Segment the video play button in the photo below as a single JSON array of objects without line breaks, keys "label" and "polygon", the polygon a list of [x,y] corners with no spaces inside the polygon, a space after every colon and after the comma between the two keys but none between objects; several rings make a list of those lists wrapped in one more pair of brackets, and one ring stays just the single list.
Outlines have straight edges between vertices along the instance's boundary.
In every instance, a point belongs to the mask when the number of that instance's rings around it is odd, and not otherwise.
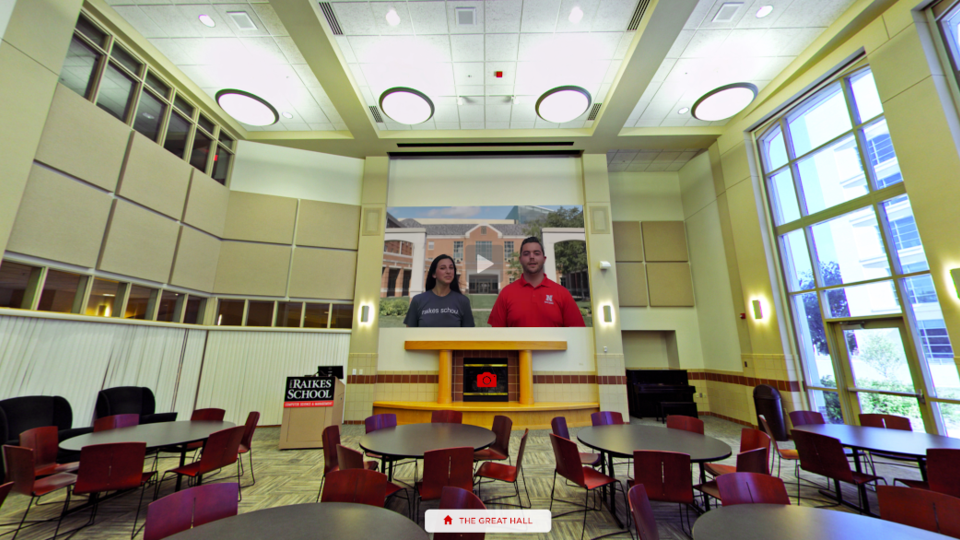
[{"label": "video play button", "polygon": [[494,263],[481,255],[477,254],[476,259],[477,272],[480,273],[494,266]]}]

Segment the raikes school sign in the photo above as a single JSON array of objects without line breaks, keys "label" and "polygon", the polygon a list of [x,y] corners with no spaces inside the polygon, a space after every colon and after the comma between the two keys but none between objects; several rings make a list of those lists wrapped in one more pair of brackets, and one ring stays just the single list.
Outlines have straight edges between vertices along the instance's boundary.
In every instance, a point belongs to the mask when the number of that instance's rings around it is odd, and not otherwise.
[{"label": "raikes school sign", "polygon": [[308,377],[287,377],[284,408],[315,407],[328,407],[334,405],[334,377],[321,377],[312,376]]}]

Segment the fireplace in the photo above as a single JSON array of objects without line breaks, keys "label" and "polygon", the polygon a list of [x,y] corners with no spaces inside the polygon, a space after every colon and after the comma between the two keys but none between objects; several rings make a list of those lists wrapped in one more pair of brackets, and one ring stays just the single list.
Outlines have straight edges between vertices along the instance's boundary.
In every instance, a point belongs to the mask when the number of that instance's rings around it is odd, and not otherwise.
[{"label": "fireplace", "polygon": [[464,357],[463,362],[463,402],[509,402],[509,378],[508,361],[507,357],[497,358],[482,358]]}]

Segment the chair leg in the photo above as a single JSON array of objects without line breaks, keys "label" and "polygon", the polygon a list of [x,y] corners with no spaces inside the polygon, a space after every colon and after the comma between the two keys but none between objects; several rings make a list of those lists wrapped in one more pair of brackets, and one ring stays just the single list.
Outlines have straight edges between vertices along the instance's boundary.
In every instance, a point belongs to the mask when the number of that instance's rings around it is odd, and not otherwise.
[{"label": "chair leg", "polygon": [[24,513],[20,523],[18,527],[14,533],[13,539],[15,540],[21,529],[22,529],[31,506],[36,498],[37,497],[31,497],[30,503],[27,506]]},{"label": "chair leg", "polygon": [[581,536],[581,540],[583,539],[585,533],[585,529],[587,514],[589,510],[588,506],[589,502],[589,494],[590,494],[589,490],[585,490],[585,500],[584,505],[585,507],[584,512],[584,516],[582,526]]},{"label": "chair leg", "polygon": [[321,480],[320,488],[319,488],[317,497],[316,502],[320,502],[321,495],[322,493],[325,480],[325,475]]},{"label": "chair leg", "polygon": [[144,494],[149,481],[144,483],[141,492],[140,500],[139,500],[132,531],[131,538],[132,539],[137,535],[138,531],[137,526],[137,522],[139,517],[139,513],[141,509]]},{"label": "chair leg", "polygon": [[[68,487],[63,509],[62,509],[53,538],[55,540],[62,522],[62,520],[65,515],[68,508],[72,489],[71,491]],[[16,539],[16,533],[14,537]],[[24,519],[26,516],[25,512]]]},{"label": "chair leg", "polygon": [[238,459],[237,473],[238,493],[238,501],[242,501],[242,487],[240,482],[241,472],[242,459]]},{"label": "chair leg", "polygon": [[556,471],[555,471],[553,479],[552,490],[551,488],[550,504],[549,508],[552,513],[552,506],[554,499],[554,494],[556,482],[556,475],[557,475]]},{"label": "chair leg", "polygon": [[256,484],[253,461],[252,458],[252,446],[248,451],[248,458],[250,463],[251,477],[253,481],[252,485],[251,486]]}]

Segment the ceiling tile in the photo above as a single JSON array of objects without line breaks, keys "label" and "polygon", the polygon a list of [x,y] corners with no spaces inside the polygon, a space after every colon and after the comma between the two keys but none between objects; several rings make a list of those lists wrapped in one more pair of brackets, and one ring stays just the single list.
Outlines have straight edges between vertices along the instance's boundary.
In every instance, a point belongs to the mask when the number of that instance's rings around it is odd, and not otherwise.
[{"label": "ceiling tile", "polygon": [[484,95],[496,97],[501,96],[503,97],[516,95],[515,86],[511,85],[486,85]]},{"label": "ceiling tile", "polygon": [[511,119],[511,111],[512,107],[510,104],[492,105],[488,104],[485,108],[485,120],[488,122],[503,122],[508,123]]},{"label": "ceiling tile", "polygon": [[467,101],[474,99],[482,100],[482,96],[485,96],[484,86],[480,85],[474,86],[475,85],[456,86],[456,95],[461,96],[474,96],[472,97],[464,97]]},{"label": "ceiling tile", "polygon": [[485,24],[484,31],[487,33],[512,33],[519,32],[520,28],[522,0],[499,0],[499,1],[488,3],[485,12]]},{"label": "ceiling tile", "polygon": [[803,52],[824,30],[821,28],[804,28],[797,30],[793,39],[785,42],[783,47],[779,52],[780,55],[789,56],[796,56]]},{"label": "ceiling tile", "polygon": [[610,163],[607,168],[609,172],[623,172],[627,170],[628,164],[624,163]]},{"label": "ceiling tile", "polygon": [[632,163],[628,164],[625,170],[627,172],[645,172],[649,164],[647,163]]},{"label": "ceiling tile", "polygon": [[281,122],[284,127],[287,131],[309,131],[310,129],[307,123],[295,122],[292,120],[283,119],[286,121]]},{"label": "ceiling tile", "polygon": [[456,86],[482,84],[484,77],[484,63],[453,63],[454,74],[454,78]]},{"label": "ceiling tile", "polygon": [[637,2],[633,0],[601,0],[592,28],[593,31],[613,31],[620,32],[625,31],[631,20],[637,5]]},{"label": "ceiling tile", "polygon": [[318,131],[330,131],[334,130],[334,126],[329,123],[309,123],[308,125],[311,130]]},{"label": "ceiling tile", "polygon": [[482,122],[484,119],[484,113],[485,107],[482,103],[472,102],[465,102],[464,105],[459,106],[459,116],[461,123],[466,122]]},{"label": "ceiling tile", "polygon": [[[744,1],[738,1],[724,0],[726,1],[716,2],[711,9],[707,12],[706,16],[700,25],[700,29],[731,28],[736,26],[745,15],[750,2]],[[721,9],[728,4],[740,4],[738,7],[731,20],[722,22],[716,22],[713,20]]]},{"label": "ceiling tile", "polygon": [[[482,33],[484,28],[484,2],[480,1],[446,1],[448,27],[451,34],[465,34]],[[456,7],[474,8],[476,15],[476,24],[471,26],[458,26],[456,23]]]},{"label": "ceiling tile", "polygon": [[680,57],[684,58],[693,58],[714,56],[729,35],[731,30],[722,29],[720,30],[701,30],[697,31]]},{"label": "ceiling tile", "polygon": [[738,56],[770,56],[766,51],[761,48],[757,47],[757,43],[767,31],[763,29],[734,29],[724,42],[717,54],[719,55]]},{"label": "ceiling tile", "polygon": [[338,2],[332,4],[337,19],[344,35],[353,36],[357,35],[374,36],[379,35],[376,24],[373,19],[373,14],[370,4],[366,2],[346,3]]},{"label": "ceiling tile", "polygon": [[537,117],[535,124],[535,128],[540,129],[552,128],[554,129],[559,128],[559,124],[555,123],[547,122],[541,118]]},{"label": "ceiling tile", "polygon": [[459,122],[459,114],[457,106],[435,106],[434,120],[438,122]]},{"label": "ceiling tile", "polygon": [[437,121],[435,124],[437,130],[459,130],[460,126],[459,122],[441,122]]},{"label": "ceiling tile", "polygon": [[[260,18],[252,5],[248,4],[218,4],[213,6],[215,11],[220,14],[223,19],[227,21],[227,24],[236,35],[246,37],[271,35],[269,29]],[[233,21],[227,13],[238,11],[246,12],[257,28],[253,30],[241,30]]]},{"label": "ceiling tile", "polygon": [[280,37],[289,35],[272,6],[268,3],[250,3],[265,28],[271,36]]},{"label": "ceiling tile", "polygon": [[691,30],[681,30],[666,56],[666,58],[679,58],[683,53],[683,52],[689,44],[697,31]]},{"label": "ceiling tile", "polygon": [[320,89],[320,92],[323,92],[320,84],[316,77],[308,65],[297,65],[293,66],[302,82],[307,88],[314,89]]},{"label": "ceiling tile", "polygon": [[621,37],[614,54],[613,59],[618,60],[622,60],[625,58],[631,44],[636,35],[636,32],[624,32]]},{"label": "ceiling tile", "polygon": [[517,122],[511,121],[510,125],[510,129],[535,129],[535,122]]},{"label": "ceiling tile", "polygon": [[415,33],[419,35],[432,34],[448,34],[446,7],[445,2],[441,1],[426,1],[424,2],[407,2],[406,6],[413,24]]},{"label": "ceiling tile", "polygon": [[670,164],[669,162],[653,162],[646,168],[646,172],[661,172],[666,171]]},{"label": "ceiling tile", "polygon": [[[414,28],[411,17],[407,8],[407,2],[388,3],[386,2],[371,2],[370,7],[372,12],[373,20],[380,35],[410,35],[414,34]],[[395,26],[391,26],[386,19],[386,15],[392,9],[396,11],[400,19],[400,23]]]},{"label": "ceiling tile", "polygon": [[253,63],[282,64],[288,63],[286,56],[283,54],[273,38],[269,37],[261,37],[257,38],[241,38],[240,40],[249,53],[248,60]]},{"label": "ceiling tile", "polygon": [[[352,75],[356,84],[361,87],[369,86],[364,75],[363,68],[364,65],[358,64],[351,64],[349,67]],[[377,64],[366,64],[366,66],[374,66]]]},{"label": "ceiling tile", "polygon": [[701,0],[694,9],[684,26],[685,29],[696,29],[700,27],[701,22],[703,22],[707,14],[707,12],[711,10],[716,3],[724,1],[725,0]]},{"label": "ceiling tile", "polygon": [[520,34],[487,34],[485,37],[485,61],[517,61]]},{"label": "ceiling tile", "polygon": [[[350,46],[349,38],[345,36],[335,36],[337,43],[344,58],[344,61],[348,63],[355,63],[358,61],[351,45]],[[281,39],[291,39],[289,38],[278,38]],[[282,42],[280,47],[283,48]]]},{"label": "ceiling tile", "polygon": [[157,5],[153,6],[140,6],[140,8],[167,37],[201,37],[199,30],[180,11],[177,6],[169,5]]},{"label": "ceiling tile", "polygon": [[824,28],[828,26],[853,4],[855,0],[802,0],[794,2],[784,10],[777,22],[777,26],[784,27],[819,27]]},{"label": "ceiling tile", "polygon": [[[594,26],[598,8],[600,4],[600,0],[562,0],[559,10],[556,29],[557,32],[588,32],[592,30],[598,30]],[[571,11],[575,7],[579,8],[582,12],[582,17],[580,21],[575,23],[570,20]]]},{"label": "ceiling tile", "polygon": [[492,130],[504,130],[510,128],[510,122],[495,122],[487,121],[485,124],[485,129]]},{"label": "ceiling tile", "polygon": [[193,63],[193,57],[182,49],[177,39],[152,39],[150,42],[169,60],[177,66]]},{"label": "ceiling tile", "polygon": [[521,102],[521,104],[512,107],[511,118],[511,122],[516,123],[520,122],[527,123],[532,123],[536,121],[537,117],[536,112],[534,107],[534,103],[526,102]]},{"label": "ceiling tile", "polygon": [[521,33],[542,32],[554,32],[556,28],[560,4],[560,0],[524,0],[521,19]]},{"label": "ceiling tile", "polygon": [[667,166],[668,167],[664,170],[668,172],[672,172],[679,171],[685,164],[685,162],[674,162]]},{"label": "ceiling tile", "polygon": [[[516,75],[516,63],[512,62],[489,62],[485,64],[484,73],[484,81],[487,86],[514,86]],[[502,77],[498,78],[496,76],[497,71],[502,72]]]},{"label": "ceiling tile", "polygon": [[[779,20],[781,16],[795,0],[757,0],[750,5],[747,11],[747,15],[741,18],[737,26],[739,28],[767,28],[779,26]],[[757,18],[756,14],[759,8],[765,5],[773,6],[773,10],[770,14],[763,18]]]},{"label": "ceiling tile", "polygon": [[[460,35],[450,35],[451,51],[453,62],[469,62],[478,61],[482,62],[484,59],[484,35],[480,34],[464,34]],[[516,55],[514,50],[514,60]],[[513,48],[516,49],[516,44]]]},{"label": "ceiling tile", "polygon": [[483,122],[460,122],[461,129],[466,130],[483,130],[485,126]]},{"label": "ceiling tile", "polygon": [[167,37],[167,33],[146,13],[139,6],[116,6],[114,9],[143,36],[147,38],[160,38]]},{"label": "ceiling tile", "polygon": [[288,37],[278,37],[274,39],[277,45],[286,59],[291,64],[306,64],[306,61],[295,44],[292,38]]}]

